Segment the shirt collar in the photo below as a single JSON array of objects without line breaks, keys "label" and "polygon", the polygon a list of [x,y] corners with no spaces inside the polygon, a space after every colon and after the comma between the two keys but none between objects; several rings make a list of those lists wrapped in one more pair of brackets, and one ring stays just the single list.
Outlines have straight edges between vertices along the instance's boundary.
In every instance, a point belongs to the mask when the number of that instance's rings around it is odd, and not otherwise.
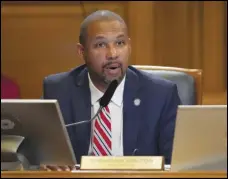
[{"label": "shirt collar", "polygon": [[[126,74],[123,79],[116,89],[113,96],[112,97],[111,101],[116,104],[116,105],[121,106],[123,101],[123,95],[125,80]],[[89,74],[88,72],[89,86],[91,94],[91,104],[93,105],[102,97],[104,93],[100,91],[100,90],[96,88],[91,79]]]}]

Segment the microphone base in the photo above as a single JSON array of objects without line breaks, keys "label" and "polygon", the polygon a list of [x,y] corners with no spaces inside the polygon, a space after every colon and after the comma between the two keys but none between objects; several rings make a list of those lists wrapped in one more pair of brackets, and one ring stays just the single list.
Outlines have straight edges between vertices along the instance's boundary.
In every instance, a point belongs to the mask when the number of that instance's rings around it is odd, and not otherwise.
[{"label": "microphone base", "polygon": [[16,161],[14,162],[1,162],[1,171],[20,171],[24,170],[22,163],[20,161]]},{"label": "microphone base", "polygon": [[1,171],[17,171],[26,170],[30,168],[30,164],[26,157],[24,155],[17,153],[7,153],[1,152]]}]

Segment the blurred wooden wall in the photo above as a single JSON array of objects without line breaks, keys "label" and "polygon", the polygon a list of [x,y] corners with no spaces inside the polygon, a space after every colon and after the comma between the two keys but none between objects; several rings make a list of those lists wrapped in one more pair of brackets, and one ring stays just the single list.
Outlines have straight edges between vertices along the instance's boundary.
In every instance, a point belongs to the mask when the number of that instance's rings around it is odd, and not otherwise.
[{"label": "blurred wooden wall", "polygon": [[[130,60],[130,64],[147,65],[155,65],[172,66],[188,68],[198,68],[203,69],[204,83],[204,92],[222,92],[226,91],[226,81],[227,47],[226,10],[227,2],[223,1],[207,1],[203,2],[195,1],[174,1],[170,2],[166,1],[110,2],[101,2],[88,2],[84,3],[86,12],[88,13],[98,9],[108,9],[118,13],[125,19],[129,27],[129,31],[133,46],[133,51]],[[1,2],[1,56],[2,72],[17,81],[21,88],[22,98],[39,98],[42,94],[42,81],[44,77],[50,74],[65,71],[83,63],[76,55],[76,43],[78,42],[79,28],[80,24],[84,18],[82,8],[78,2],[33,2]]]}]

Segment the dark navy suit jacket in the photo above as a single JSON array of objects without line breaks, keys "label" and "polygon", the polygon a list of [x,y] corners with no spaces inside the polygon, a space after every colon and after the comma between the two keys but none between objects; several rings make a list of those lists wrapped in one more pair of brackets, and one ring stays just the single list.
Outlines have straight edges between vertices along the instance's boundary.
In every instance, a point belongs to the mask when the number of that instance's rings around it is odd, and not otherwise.
[{"label": "dark navy suit jacket", "polygon": [[[138,70],[130,66],[129,66],[126,73],[126,78],[123,99],[123,140],[124,156],[131,155],[136,148],[138,152],[134,155],[149,156],[154,156],[161,155],[165,157],[165,161],[168,165],[171,160],[172,149],[176,116],[177,108],[180,103],[176,85],[169,81],[158,78],[152,75]],[[44,81],[43,97],[46,99],[57,99],[59,103],[66,124],[67,124],[91,119],[91,98],[87,70],[86,66],[83,65],[68,72],[51,75],[45,78]],[[82,156],[88,154],[89,146],[90,143],[91,123],[68,127],[68,133],[78,162],[79,164]],[[134,104],[134,99],[140,99],[141,103],[138,106]]]}]

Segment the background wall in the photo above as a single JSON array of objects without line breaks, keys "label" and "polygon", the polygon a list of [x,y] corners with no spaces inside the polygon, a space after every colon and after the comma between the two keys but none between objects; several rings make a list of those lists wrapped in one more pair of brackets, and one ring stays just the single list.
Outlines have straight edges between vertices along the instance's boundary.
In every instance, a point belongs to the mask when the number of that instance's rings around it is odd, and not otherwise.
[{"label": "background wall", "polygon": [[[202,2],[196,1],[192,2],[186,1],[174,1],[170,2],[166,1],[115,2],[101,2],[84,2],[84,7],[87,14],[98,9],[108,9],[118,13],[125,19],[129,27],[129,32],[132,40],[133,50],[129,64],[173,66],[188,68],[198,68],[203,69],[204,83],[204,92],[209,94],[222,93],[226,94],[227,65],[227,27],[226,23],[227,9],[227,2],[223,1]],[[78,41],[79,27],[85,15],[82,6],[77,2],[69,2],[1,2],[1,56],[2,72],[16,81],[20,85],[22,98],[39,98],[42,93],[42,81],[45,76],[54,73],[65,71],[83,63],[76,55],[76,44]]]}]

